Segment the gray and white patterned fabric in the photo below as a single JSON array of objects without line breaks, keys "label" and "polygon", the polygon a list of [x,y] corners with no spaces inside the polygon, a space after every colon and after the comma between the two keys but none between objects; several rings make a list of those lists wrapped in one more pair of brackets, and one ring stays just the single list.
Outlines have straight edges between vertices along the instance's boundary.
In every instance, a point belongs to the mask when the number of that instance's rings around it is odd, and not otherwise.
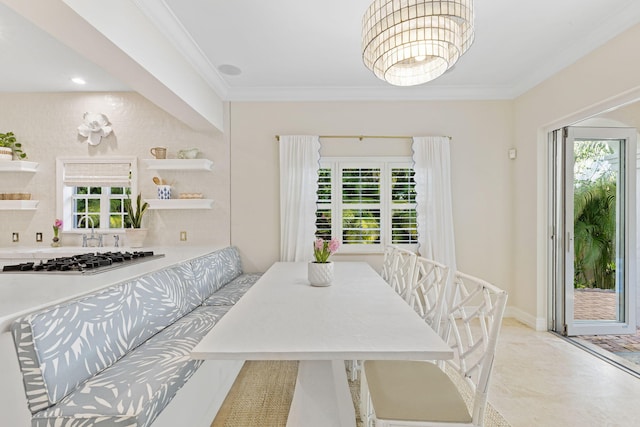
[{"label": "gray and white patterned fabric", "polygon": [[224,286],[204,301],[203,305],[214,306],[224,306],[236,304],[239,300],[257,281],[262,275],[261,273],[251,273],[249,274],[243,274],[233,280]]},{"label": "gray and white patterned fabric", "polygon": [[[235,247],[228,247],[191,261],[167,268],[40,311],[16,320],[11,326],[29,407],[32,413],[32,427],[129,426],[148,426],[157,416],[202,362],[189,359],[192,348],[259,278],[261,274],[243,274],[239,253]],[[203,306],[203,302],[217,291],[222,293]]]},{"label": "gray and white patterned fabric", "polygon": [[242,267],[240,257],[237,248],[233,247],[227,247],[191,261],[191,265],[194,276],[197,278],[195,285],[203,302],[206,299],[226,284],[230,282],[242,273]]},{"label": "gray and white patterned fabric", "polygon": [[221,306],[213,307],[201,306],[163,330],[129,353],[115,364],[96,375],[84,383],[54,406],[37,413],[32,417],[32,427],[79,427],[83,426],[102,427],[145,427],[150,425],[178,391],[198,368],[202,364],[202,360],[191,360],[190,355],[191,350],[230,308]]},{"label": "gray and white patterned fabric", "polygon": [[17,320],[11,325],[30,410],[34,413],[58,402],[83,382],[112,365],[130,351],[198,306],[202,301],[194,290],[193,280],[189,264],[167,268],[88,296],[52,307]]}]

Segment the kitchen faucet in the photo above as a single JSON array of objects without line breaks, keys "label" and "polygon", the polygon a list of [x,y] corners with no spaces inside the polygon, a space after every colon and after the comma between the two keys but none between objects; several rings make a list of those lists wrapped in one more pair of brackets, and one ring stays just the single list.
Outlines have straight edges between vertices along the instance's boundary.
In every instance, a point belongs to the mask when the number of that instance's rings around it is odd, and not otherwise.
[{"label": "kitchen faucet", "polygon": [[86,234],[83,234],[83,238],[82,247],[88,247],[88,241],[98,241],[97,247],[103,247],[102,235],[95,235],[94,224],[93,220],[90,216],[86,215],[81,217],[78,222],[78,226],[80,226],[83,219],[85,219],[85,225],[87,220],[89,220],[91,224],[91,234],[89,238]]}]

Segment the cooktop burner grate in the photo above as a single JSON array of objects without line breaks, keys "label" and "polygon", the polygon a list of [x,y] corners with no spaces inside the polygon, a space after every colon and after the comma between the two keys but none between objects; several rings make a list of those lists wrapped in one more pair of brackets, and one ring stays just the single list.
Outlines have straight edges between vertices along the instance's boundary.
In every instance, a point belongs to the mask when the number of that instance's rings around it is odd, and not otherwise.
[{"label": "cooktop burner grate", "polygon": [[134,264],[164,256],[162,253],[157,255],[152,251],[135,251],[131,252],[119,252],[87,253],[66,257],[54,258],[37,262],[28,262],[11,265],[5,265],[2,270],[3,272],[14,273],[54,273],[79,274],[94,274]]}]

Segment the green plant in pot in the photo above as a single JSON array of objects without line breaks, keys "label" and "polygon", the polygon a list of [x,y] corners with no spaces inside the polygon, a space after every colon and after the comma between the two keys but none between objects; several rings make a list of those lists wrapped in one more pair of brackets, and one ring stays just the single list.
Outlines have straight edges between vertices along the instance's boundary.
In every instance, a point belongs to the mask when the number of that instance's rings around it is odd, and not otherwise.
[{"label": "green plant in pot", "polygon": [[142,227],[142,219],[149,206],[147,202],[143,202],[141,198],[141,193],[138,193],[136,200],[136,204],[134,208],[132,201],[127,193],[127,198],[123,200],[125,210],[127,214],[125,221],[126,226],[125,231],[128,246],[133,247],[142,247],[148,231],[148,229]]},{"label": "green plant in pot", "polygon": [[0,153],[10,156],[12,160],[14,154],[18,159],[22,160],[27,158],[27,154],[22,150],[22,143],[18,142],[13,132],[9,132],[5,133],[0,133],[0,148],[4,148],[7,149],[5,153],[4,150],[0,150]]}]

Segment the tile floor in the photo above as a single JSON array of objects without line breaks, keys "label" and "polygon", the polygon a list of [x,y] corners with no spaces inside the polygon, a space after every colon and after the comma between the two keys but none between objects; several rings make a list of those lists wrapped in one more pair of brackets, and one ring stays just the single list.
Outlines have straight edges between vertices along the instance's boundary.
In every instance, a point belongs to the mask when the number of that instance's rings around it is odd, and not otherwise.
[{"label": "tile floor", "polygon": [[538,332],[512,319],[505,319],[500,337],[489,395],[489,400],[513,427],[623,427],[640,425],[640,379],[596,357],[584,350],[549,332]]}]

